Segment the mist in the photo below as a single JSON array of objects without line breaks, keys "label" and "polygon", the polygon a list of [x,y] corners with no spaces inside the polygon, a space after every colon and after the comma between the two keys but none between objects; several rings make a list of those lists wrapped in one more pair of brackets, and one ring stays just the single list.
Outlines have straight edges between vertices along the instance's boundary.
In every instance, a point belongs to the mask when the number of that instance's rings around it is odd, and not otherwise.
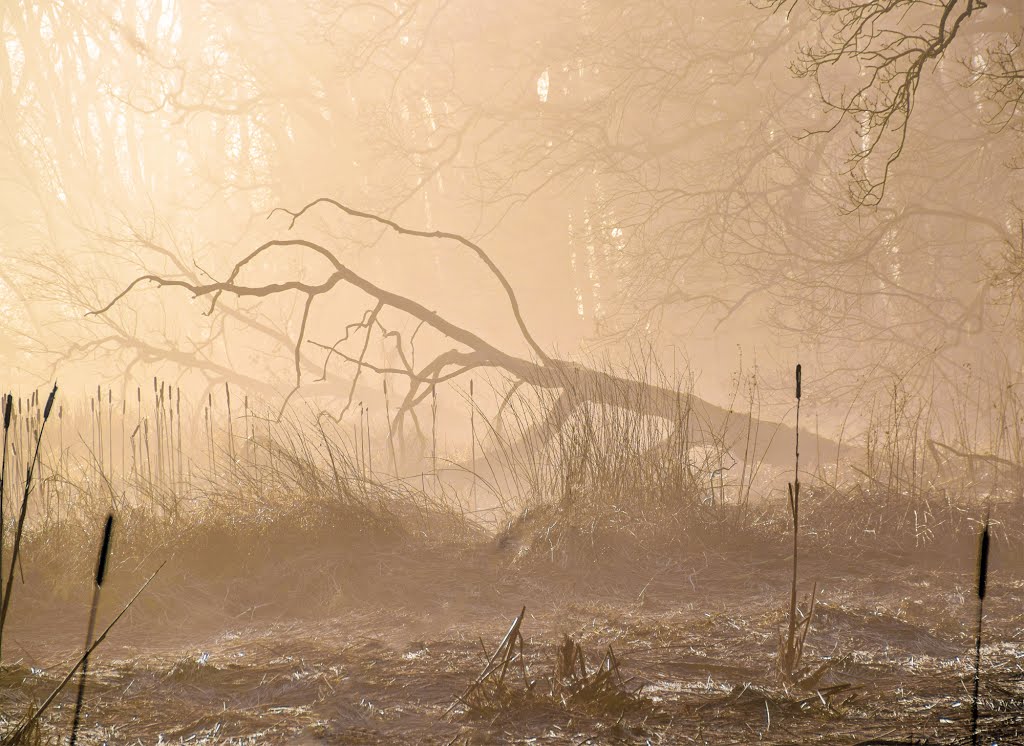
[{"label": "mist", "polygon": [[0,5],[0,387],[5,418],[0,493],[0,743],[674,743],[1002,743],[1021,738],[1024,425],[1021,5],[1005,0],[626,2],[541,3],[97,0]]}]

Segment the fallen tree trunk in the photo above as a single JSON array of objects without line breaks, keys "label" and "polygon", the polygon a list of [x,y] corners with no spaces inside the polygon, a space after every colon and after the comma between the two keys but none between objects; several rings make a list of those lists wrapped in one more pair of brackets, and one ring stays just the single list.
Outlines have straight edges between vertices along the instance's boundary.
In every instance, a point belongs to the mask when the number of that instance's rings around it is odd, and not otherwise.
[{"label": "fallen tree trunk", "polygon": [[[335,358],[355,368],[341,416],[352,406],[352,396],[363,371],[401,376],[408,385],[392,424],[400,438],[405,420],[430,395],[438,385],[482,368],[500,370],[525,386],[559,393],[551,409],[526,436],[530,448],[547,443],[571,414],[587,403],[612,406],[681,422],[680,411],[686,410],[687,443],[712,441],[735,450],[754,440],[753,460],[781,466],[792,462],[795,431],[787,426],[733,412],[676,389],[552,357],[545,352],[526,325],[512,286],[480,246],[456,233],[410,229],[378,215],[360,211],[323,197],[292,213],[289,228],[311,208],[325,203],[356,219],[371,221],[405,236],[453,241],[468,249],[481,260],[503,288],[522,338],[534,355],[530,358],[510,354],[464,327],[454,323],[411,298],[376,285],[341,262],[329,248],[305,239],[278,239],[265,242],[236,264],[225,282],[200,283],[193,280],[147,275],[137,278],[95,314],[103,314],[138,285],[146,282],[169,288],[183,288],[196,297],[210,297],[210,312],[214,311],[222,294],[258,298],[293,292],[306,296],[295,346],[295,391],[302,386],[301,346],[308,342],[324,351],[323,380],[327,380],[329,364]],[[328,345],[304,339],[312,303],[343,284],[358,289],[375,301],[359,321],[348,324],[335,343]],[[252,286],[239,283],[239,276],[250,263],[272,249],[302,250],[324,257],[332,268],[319,284],[293,280]],[[379,317],[386,307],[403,313],[458,345],[416,368],[410,340],[383,325]],[[816,457],[826,464],[837,460],[840,445],[802,430],[801,439],[812,464]],[[400,367],[378,364],[366,359],[370,340],[375,333],[393,342]],[[343,345],[355,341],[355,334],[363,335],[357,354],[347,353]]]}]

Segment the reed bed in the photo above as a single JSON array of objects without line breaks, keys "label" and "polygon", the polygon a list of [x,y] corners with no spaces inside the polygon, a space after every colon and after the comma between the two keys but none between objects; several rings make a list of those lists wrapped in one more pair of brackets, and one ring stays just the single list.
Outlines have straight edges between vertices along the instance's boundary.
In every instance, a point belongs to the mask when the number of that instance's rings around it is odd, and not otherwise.
[{"label": "reed bed", "polygon": [[[312,409],[277,419],[248,397],[228,389],[195,397],[156,379],[150,392],[136,389],[120,397],[101,387],[87,402],[62,402],[54,407],[43,439],[47,407],[37,394],[11,399],[1,541],[7,559],[22,523],[21,561],[5,567],[25,578],[35,604],[48,597],[74,603],[94,567],[97,524],[112,512],[118,525],[105,597],[125,598],[156,560],[170,559],[160,583],[140,601],[143,613],[170,619],[208,607],[235,619],[250,619],[268,605],[278,617],[391,603],[445,610],[453,598],[464,604],[495,604],[519,584],[570,588],[591,603],[629,597],[632,610],[672,609],[703,584],[752,589],[751,568],[767,566],[784,575],[798,536],[801,581],[832,557],[894,559],[899,566],[970,556],[987,515],[996,576],[1019,556],[1024,510],[1013,454],[938,435],[926,406],[894,394],[895,406],[871,413],[864,461],[841,469],[800,465],[784,474],[794,484],[792,502],[748,439],[742,453],[719,432],[693,440],[686,384],[677,382],[677,411],[650,417],[641,403],[603,395],[552,420],[557,395],[498,385],[494,392],[501,416],[484,410],[485,394],[479,381],[461,401],[471,443],[444,449],[436,397],[431,397],[431,420],[417,451],[366,405],[340,424]],[[851,626],[878,649],[906,623],[891,614],[880,620],[835,598],[797,603],[791,577],[787,620],[778,581],[753,618],[737,622],[706,613],[709,624],[733,624],[737,649],[731,660],[746,680],[680,692],[691,711],[711,720],[749,711],[794,719],[812,707],[833,718],[855,707],[864,682],[839,680],[864,663],[828,651]],[[670,696],[656,689],[650,700],[628,676],[637,657],[619,658],[620,642],[586,643],[545,630],[547,644],[524,638],[522,613],[502,643],[466,679],[450,677],[439,696],[461,714],[508,718],[524,712],[555,719],[584,712],[598,733],[613,717],[661,718],[653,702]],[[776,679],[772,632],[788,621],[804,660],[790,652],[792,676]],[[165,677],[198,685],[213,671],[190,659]],[[715,580],[715,564],[731,554],[737,578]],[[34,497],[22,521],[11,497],[30,489]],[[42,444],[33,485],[27,474],[35,443]],[[99,671],[86,691],[111,696]],[[739,410],[759,409],[754,385]],[[27,674],[16,667],[0,675],[12,679]],[[481,651],[459,649],[463,662]]]},{"label": "reed bed", "polygon": [[[688,380],[667,378],[655,370],[637,369],[634,376],[678,390],[678,408],[668,416],[648,416],[641,403],[606,396],[551,421],[559,394],[497,384],[491,393],[498,406],[485,412],[485,389],[441,395],[448,404],[463,410],[471,442],[452,450],[439,446],[437,391],[430,401],[431,422],[419,446],[396,442],[386,388],[383,411],[372,422],[368,405],[342,424],[314,410],[293,410],[284,419],[229,386],[194,397],[166,380],[119,392],[101,386],[85,400],[58,401],[48,436],[41,443],[34,498],[25,521],[25,540],[34,557],[30,571],[55,580],[81,575],[90,561],[91,526],[110,511],[117,515],[125,545],[172,550],[232,541],[241,546],[297,545],[416,536],[439,542],[491,542],[511,551],[511,560],[582,566],[661,555],[733,548],[782,547],[793,516],[772,469],[755,459],[757,433],[748,433],[746,445],[727,447],[723,433],[708,432],[698,443],[691,435]],[[930,407],[895,389],[891,403],[870,409],[862,461],[851,465],[820,464],[799,471],[801,542],[809,554],[843,552],[909,555],[974,540],[982,510],[991,510],[993,542],[1019,541],[1022,528],[1021,470],[1012,459],[1013,443],[1004,441],[999,456],[964,438],[939,440]],[[45,397],[34,392],[12,399],[0,540],[9,555],[18,517],[11,496],[24,491],[27,468],[44,419]],[[762,407],[754,379],[735,409],[754,413]]]}]

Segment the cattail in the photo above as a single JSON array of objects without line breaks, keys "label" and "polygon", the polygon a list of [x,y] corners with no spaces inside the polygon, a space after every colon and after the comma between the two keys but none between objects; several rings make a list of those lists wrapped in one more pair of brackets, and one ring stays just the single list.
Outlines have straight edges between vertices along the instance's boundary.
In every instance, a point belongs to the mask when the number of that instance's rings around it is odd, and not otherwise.
[{"label": "cattail", "polygon": [[45,406],[44,416],[37,433],[33,455],[27,467],[20,513],[16,528],[7,582],[0,608],[0,643],[2,643],[2,634],[13,590],[14,572],[17,562],[26,519],[28,511],[29,498],[31,493],[33,472],[38,462],[41,442],[44,430],[57,390],[55,383]]},{"label": "cattail", "polygon": [[88,668],[89,656],[93,637],[101,587],[104,580],[110,547],[110,543],[113,521],[113,514],[108,514],[105,524],[103,538],[99,555],[95,579],[95,583],[85,646],[85,652],[82,662],[82,669],[75,709],[74,713],[70,744],[72,746],[76,744]]},{"label": "cattail", "polygon": [[990,544],[989,521],[987,517],[981,538],[979,552],[978,591],[979,601],[983,602],[985,598],[986,592],[988,565],[988,559]]},{"label": "cattail", "polygon": [[[792,517],[793,545],[790,610],[787,641],[783,652],[782,669],[789,676],[799,662],[800,654],[796,637],[797,590],[798,566],[799,504],[799,423],[801,388],[801,365],[797,364],[795,373],[797,406],[796,411],[795,454],[795,466],[794,481],[788,485],[789,505]],[[807,625],[811,624],[808,618]]]},{"label": "cattail", "polygon": [[979,698],[980,680],[980,664],[982,640],[983,618],[983,607],[986,591],[990,540],[989,527],[989,518],[987,515],[980,539],[979,548],[977,585],[979,602],[977,619],[972,709],[972,746],[977,746],[978,740]]},{"label": "cattail", "polygon": [[[0,459],[0,579],[2,579],[2,570],[3,564],[2,560],[3,546],[4,510],[4,484],[6,472],[6,466],[8,447],[8,439],[13,407],[13,397],[9,393],[4,400],[4,422],[3,453]],[[0,592],[2,592],[2,586],[0,586]]]}]

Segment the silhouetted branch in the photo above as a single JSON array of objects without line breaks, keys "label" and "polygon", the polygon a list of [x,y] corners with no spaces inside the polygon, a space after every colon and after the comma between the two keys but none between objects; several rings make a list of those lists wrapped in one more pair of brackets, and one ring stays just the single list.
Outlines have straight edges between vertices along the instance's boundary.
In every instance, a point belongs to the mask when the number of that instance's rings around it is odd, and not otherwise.
[{"label": "silhouetted branch", "polygon": [[[803,0],[814,22],[825,27],[820,41],[804,47],[792,68],[796,75],[815,80],[821,100],[837,117],[831,124],[817,132],[831,132],[846,119],[853,119],[861,130],[861,143],[850,155],[849,165],[854,184],[852,195],[855,205],[876,206],[883,197],[891,168],[903,152],[919,86],[925,73],[925,64],[941,59],[961,31],[963,24],[988,5],[984,0],[911,0],[907,2],[831,0]],[[845,61],[856,63],[858,69],[857,80],[833,80],[838,65]],[[786,8],[790,14],[798,3],[787,0],[769,0],[761,4],[776,11]],[[868,161],[876,154],[883,158],[883,165],[873,173],[868,170]]]}]

